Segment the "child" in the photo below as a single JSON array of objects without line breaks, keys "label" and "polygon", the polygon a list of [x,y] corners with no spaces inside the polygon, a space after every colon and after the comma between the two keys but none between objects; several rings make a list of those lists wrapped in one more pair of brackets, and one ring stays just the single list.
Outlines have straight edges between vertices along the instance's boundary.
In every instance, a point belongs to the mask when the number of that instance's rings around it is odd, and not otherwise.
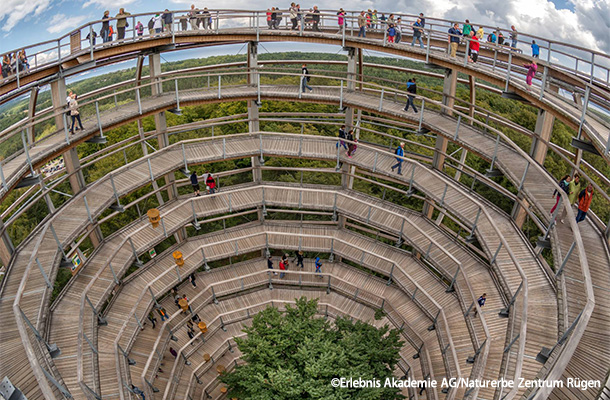
[{"label": "child", "polygon": [[394,43],[394,39],[396,34],[396,29],[394,24],[390,24],[387,30],[387,39],[388,43]]}]

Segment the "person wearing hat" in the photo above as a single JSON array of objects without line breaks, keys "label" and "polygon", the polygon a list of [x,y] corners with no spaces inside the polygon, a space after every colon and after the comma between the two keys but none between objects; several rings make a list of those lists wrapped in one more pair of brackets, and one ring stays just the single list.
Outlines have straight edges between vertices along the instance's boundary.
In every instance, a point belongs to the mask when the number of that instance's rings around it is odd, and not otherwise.
[{"label": "person wearing hat", "polygon": [[396,172],[400,175],[402,175],[401,169],[403,160],[400,158],[404,156],[404,145],[406,144],[402,141],[395,151],[397,163],[395,164],[391,167],[392,171],[393,171],[397,168],[398,168],[398,172]]}]

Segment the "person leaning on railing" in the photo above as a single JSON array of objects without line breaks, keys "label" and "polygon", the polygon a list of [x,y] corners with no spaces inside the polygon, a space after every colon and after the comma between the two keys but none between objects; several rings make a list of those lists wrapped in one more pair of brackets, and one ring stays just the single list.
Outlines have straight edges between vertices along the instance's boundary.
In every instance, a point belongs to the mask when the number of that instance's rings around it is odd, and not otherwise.
[{"label": "person leaning on railing", "polygon": [[116,16],[117,20],[116,21],[116,26],[118,34],[117,39],[120,41],[124,39],[125,37],[125,29],[130,26],[129,25],[127,21],[127,17],[131,15],[130,13],[126,12],[125,12],[124,8],[120,8],[119,12]]}]

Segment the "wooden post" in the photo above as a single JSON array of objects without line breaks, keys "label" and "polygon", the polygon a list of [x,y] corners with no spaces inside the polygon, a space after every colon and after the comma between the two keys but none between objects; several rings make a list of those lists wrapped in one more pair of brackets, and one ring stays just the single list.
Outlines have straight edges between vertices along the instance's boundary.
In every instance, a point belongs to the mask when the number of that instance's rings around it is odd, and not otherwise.
[{"label": "wooden post", "polygon": [[[260,78],[258,75],[258,42],[248,42],[248,66],[247,83],[250,85],[254,85],[258,86],[258,81]],[[259,105],[256,100],[247,100],[248,116],[248,122],[249,134],[258,133],[260,130],[259,109]],[[262,172],[260,168],[261,164],[260,160],[258,156],[251,157],[251,162],[253,169],[252,174],[254,182],[260,183],[262,180]],[[259,218],[262,222],[262,208],[259,214]]]},{"label": "wooden post", "polygon": [[[14,252],[14,247],[6,229],[0,236],[0,260],[4,266],[8,268],[12,256]],[[2,220],[0,218],[0,231],[4,229],[4,225]]]},{"label": "wooden post", "polygon": [[[470,104],[469,109],[469,116],[474,119],[475,112],[476,94],[476,90],[475,77],[471,75],[469,75],[469,100]],[[471,119],[468,123],[473,126],[473,122]]]}]

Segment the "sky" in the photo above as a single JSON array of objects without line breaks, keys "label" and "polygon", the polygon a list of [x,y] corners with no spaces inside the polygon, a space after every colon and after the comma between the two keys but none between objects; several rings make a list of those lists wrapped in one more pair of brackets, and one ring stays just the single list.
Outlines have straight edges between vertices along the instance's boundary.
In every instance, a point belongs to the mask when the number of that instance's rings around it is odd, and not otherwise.
[{"label": "sky", "polygon": [[[380,10],[413,14],[424,12],[427,16],[431,16],[462,21],[467,18],[476,23],[507,27],[514,24],[520,31],[610,53],[610,0],[475,0],[462,2],[453,0],[419,0],[415,2],[403,0],[353,0],[348,3],[341,0],[327,0],[320,2],[304,0],[301,5],[304,9],[317,4],[323,9],[337,9],[341,7],[350,10],[374,8]],[[43,0],[3,0],[0,9],[0,53],[26,45],[53,39],[69,32],[74,28],[92,20],[101,19],[104,10],[109,9],[111,15],[115,15],[120,7],[125,7],[127,11],[134,13],[150,12],[156,10],[189,8],[193,0]],[[272,5],[269,1],[253,0],[232,0],[222,5],[225,9],[265,9]],[[276,0],[274,6],[287,7],[290,1],[285,0],[285,4]],[[202,8],[207,6],[211,9],[212,4],[194,2],[196,6]]]}]

